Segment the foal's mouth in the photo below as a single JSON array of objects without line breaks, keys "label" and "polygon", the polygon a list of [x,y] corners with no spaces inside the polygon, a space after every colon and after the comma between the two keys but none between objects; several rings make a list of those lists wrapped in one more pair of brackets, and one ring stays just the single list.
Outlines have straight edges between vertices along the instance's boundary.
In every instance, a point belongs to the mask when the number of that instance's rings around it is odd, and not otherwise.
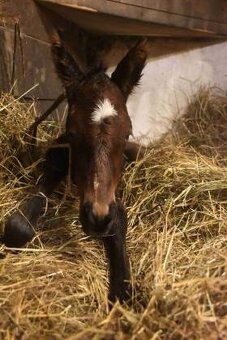
[{"label": "foal's mouth", "polygon": [[[98,225],[89,225],[91,224],[84,222],[86,221],[81,221],[81,222],[82,228],[86,235],[91,236],[96,238],[100,238],[114,236],[115,234],[115,230],[116,222],[115,224],[113,220],[111,223],[104,225],[100,228],[100,226]],[[81,218],[79,219],[81,220]]]},{"label": "foal's mouth", "polygon": [[112,237],[117,233],[107,233],[105,234],[104,232],[104,234],[92,232],[86,233],[88,232],[85,232],[87,235],[88,236],[98,239],[106,238],[111,237]]},{"label": "foal's mouth", "polygon": [[[92,226],[92,229],[89,225],[89,228],[88,225],[81,222],[82,228],[86,235],[96,238],[101,238],[110,237],[115,235],[115,231],[111,229],[114,229],[114,224],[109,230],[108,224],[106,227],[107,230],[105,231],[99,231],[98,228],[99,227],[95,228],[95,226]],[[97,230],[94,230],[95,229]]]}]

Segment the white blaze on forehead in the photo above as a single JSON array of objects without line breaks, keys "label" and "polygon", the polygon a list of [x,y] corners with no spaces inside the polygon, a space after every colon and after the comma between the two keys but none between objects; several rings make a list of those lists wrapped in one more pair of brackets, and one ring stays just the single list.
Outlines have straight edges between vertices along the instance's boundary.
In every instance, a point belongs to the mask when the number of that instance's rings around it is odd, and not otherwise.
[{"label": "white blaze on forehead", "polygon": [[104,118],[108,117],[112,117],[117,116],[117,112],[112,104],[109,99],[105,98],[104,100],[99,102],[96,107],[93,113],[91,118],[93,122],[98,123],[100,123]]}]

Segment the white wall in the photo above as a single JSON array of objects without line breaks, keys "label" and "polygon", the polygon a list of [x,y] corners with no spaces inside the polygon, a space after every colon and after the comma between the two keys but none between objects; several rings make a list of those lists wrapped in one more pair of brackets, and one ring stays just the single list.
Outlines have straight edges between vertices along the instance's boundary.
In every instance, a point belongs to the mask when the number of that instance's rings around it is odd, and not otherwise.
[{"label": "white wall", "polygon": [[145,68],[141,84],[130,97],[128,103],[128,108],[133,124],[133,132],[135,137],[140,139],[141,143],[146,144],[156,139],[171,127],[171,119],[179,114],[183,113],[191,96],[196,92],[201,85],[205,84],[215,85],[227,91],[227,40],[207,47],[197,48],[183,52],[153,59],[149,59]]}]

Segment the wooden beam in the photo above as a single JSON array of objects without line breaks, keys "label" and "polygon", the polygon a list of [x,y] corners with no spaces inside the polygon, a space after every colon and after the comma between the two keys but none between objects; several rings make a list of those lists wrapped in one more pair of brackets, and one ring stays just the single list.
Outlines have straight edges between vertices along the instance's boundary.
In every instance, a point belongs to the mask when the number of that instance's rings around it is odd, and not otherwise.
[{"label": "wooden beam", "polygon": [[67,19],[76,23],[84,28],[110,34],[120,34],[166,36],[198,36],[196,37],[218,36],[222,37],[227,36],[227,2],[223,0],[212,0],[208,1],[202,0],[192,0],[187,2],[179,0],[168,1],[168,0],[157,1],[153,0],[138,1],[132,0],[67,0],[35,0],[45,5],[67,18]]}]

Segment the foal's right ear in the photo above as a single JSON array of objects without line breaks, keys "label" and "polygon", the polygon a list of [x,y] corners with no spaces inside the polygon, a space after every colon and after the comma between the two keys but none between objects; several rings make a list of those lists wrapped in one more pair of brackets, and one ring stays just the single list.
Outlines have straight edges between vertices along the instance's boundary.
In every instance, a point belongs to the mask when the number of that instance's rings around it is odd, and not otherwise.
[{"label": "foal's right ear", "polygon": [[75,87],[84,79],[84,75],[82,71],[80,69],[73,57],[71,55],[67,50],[64,45],[61,36],[61,34],[58,30],[58,35],[55,35],[53,40],[54,40],[52,44],[52,54],[55,65],[56,70],[66,90],[66,91],[68,98],[69,98],[74,91]]},{"label": "foal's right ear", "polygon": [[144,67],[147,56],[147,52],[146,47],[147,40],[148,39],[144,38],[138,42],[132,49],[130,49],[126,55],[120,62],[113,73],[111,77],[112,81],[116,83],[123,93],[126,101],[135,86],[138,85],[140,79],[142,75],[142,71]]}]

